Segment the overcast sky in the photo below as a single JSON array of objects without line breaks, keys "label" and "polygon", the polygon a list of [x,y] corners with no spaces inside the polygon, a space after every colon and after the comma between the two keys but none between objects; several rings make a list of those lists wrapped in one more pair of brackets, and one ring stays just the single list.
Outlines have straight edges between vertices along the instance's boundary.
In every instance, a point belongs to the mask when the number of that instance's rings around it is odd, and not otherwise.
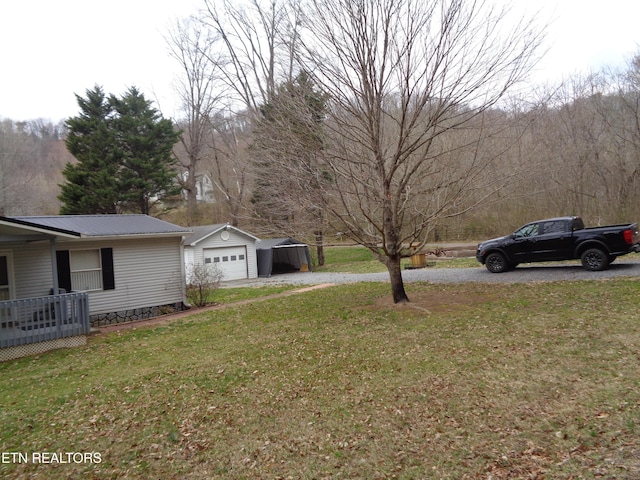
[{"label": "overcast sky", "polygon": [[[172,87],[177,65],[168,55],[164,36],[175,20],[195,12],[204,0],[4,0],[0,15],[0,118],[23,120],[42,118],[54,121],[77,115],[78,107],[74,94],[85,95],[85,91],[97,84],[103,87],[106,93],[123,94],[129,86],[137,86],[148,99],[154,100],[165,117],[178,117]],[[599,69],[604,66],[622,67],[632,54],[640,49],[640,30],[637,25],[640,14],[640,0],[504,0],[517,7],[540,12],[541,17],[553,20],[547,39],[549,50],[536,75],[539,80],[556,81],[571,74]]]}]

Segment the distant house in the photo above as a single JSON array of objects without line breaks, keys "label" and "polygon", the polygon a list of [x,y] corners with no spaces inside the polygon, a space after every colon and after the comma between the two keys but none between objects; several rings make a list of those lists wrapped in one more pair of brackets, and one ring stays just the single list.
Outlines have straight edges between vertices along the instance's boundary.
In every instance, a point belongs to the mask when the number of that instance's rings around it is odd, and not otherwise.
[{"label": "distant house", "polygon": [[182,308],[185,300],[185,281],[182,248],[183,237],[190,234],[190,230],[144,215],[70,215],[66,216],[0,217],[0,349],[42,341],[61,335],[69,324],[83,325],[78,331],[85,331],[90,327],[151,317],[168,309]]},{"label": "distant house", "polygon": [[[201,203],[215,203],[216,201],[214,191],[214,184],[209,175],[205,173],[196,175],[196,182],[195,186],[196,190],[196,202]],[[181,181],[184,186],[188,178],[188,172],[184,171],[181,175],[181,180],[176,178],[176,182]],[[182,201],[186,201],[188,196],[187,190],[183,189],[179,197]],[[150,197],[150,202],[156,202],[160,201],[160,197],[156,194]],[[162,202],[172,201],[167,199],[163,199]]]},{"label": "distant house", "polygon": [[[196,180],[195,184],[196,188],[196,201],[200,203],[215,203],[214,186],[213,182],[207,173],[196,174]],[[188,176],[188,172],[184,171],[182,175],[182,181],[186,183]],[[183,189],[182,195],[185,200],[187,199],[187,192]]]},{"label": "distant house", "polygon": [[260,240],[252,235],[228,224],[215,224],[203,226],[191,227],[193,233],[185,238],[184,246],[185,270],[188,284],[192,279],[192,273],[195,265],[219,269],[223,276],[223,281],[251,278],[257,278],[256,243]]}]

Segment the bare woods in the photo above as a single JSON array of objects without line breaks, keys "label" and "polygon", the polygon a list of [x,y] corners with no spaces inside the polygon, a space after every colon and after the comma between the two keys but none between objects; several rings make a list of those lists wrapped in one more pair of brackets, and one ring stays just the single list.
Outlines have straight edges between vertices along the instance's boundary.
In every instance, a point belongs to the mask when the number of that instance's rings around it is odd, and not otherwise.
[{"label": "bare woods", "polygon": [[[623,70],[586,73],[569,78],[561,85],[527,86],[527,76],[538,57],[545,26],[538,18],[513,23],[511,15],[484,2],[445,1],[415,2],[314,0],[304,6],[288,1],[205,1],[199,14],[178,22],[165,37],[181,79],[175,86],[184,110],[174,123],[183,132],[174,149],[178,162],[175,180],[183,186],[182,199],[155,213],[178,223],[198,224],[229,221],[263,235],[274,233],[325,242],[339,232],[375,249],[384,262],[396,255],[398,246],[409,241],[479,237],[510,230],[532,218],[563,214],[579,214],[590,224],[639,220],[640,132],[640,57],[632,58]],[[67,162],[74,161],[64,146],[65,126],[41,120],[18,122],[5,118],[0,121],[0,208],[5,215],[59,213],[61,172]]]}]

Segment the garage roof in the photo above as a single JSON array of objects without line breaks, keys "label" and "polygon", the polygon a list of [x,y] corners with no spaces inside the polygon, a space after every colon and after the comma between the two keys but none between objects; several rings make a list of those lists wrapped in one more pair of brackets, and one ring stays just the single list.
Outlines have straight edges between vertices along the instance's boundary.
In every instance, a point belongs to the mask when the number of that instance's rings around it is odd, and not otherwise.
[{"label": "garage roof", "polygon": [[274,239],[265,239],[260,241],[256,248],[259,249],[266,249],[286,247],[295,247],[300,246],[307,247],[308,245],[295,239],[291,238],[276,238]]},{"label": "garage roof", "polygon": [[192,234],[185,238],[184,244],[188,246],[194,246],[201,241],[222,230],[232,230],[237,232],[240,234],[257,241],[258,238],[227,223],[228,224],[216,224],[191,227]]}]

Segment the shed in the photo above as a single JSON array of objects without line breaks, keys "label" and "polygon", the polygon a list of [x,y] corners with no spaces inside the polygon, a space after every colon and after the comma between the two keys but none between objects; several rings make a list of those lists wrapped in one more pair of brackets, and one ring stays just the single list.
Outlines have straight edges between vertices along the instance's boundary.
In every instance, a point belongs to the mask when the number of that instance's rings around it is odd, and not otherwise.
[{"label": "shed", "polygon": [[193,233],[186,238],[184,244],[184,255],[187,284],[191,281],[192,273],[196,265],[215,266],[223,273],[222,281],[226,281],[251,278],[256,278],[258,274],[256,256],[256,243],[260,240],[253,235],[228,224],[216,224],[203,226],[192,227]]},{"label": "shed", "polygon": [[256,247],[257,251],[258,277],[269,277],[274,273],[284,273],[296,271],[311,271],[310,255],[308,245],[293,238],[277,238],[271,239],[261,240]]}]

